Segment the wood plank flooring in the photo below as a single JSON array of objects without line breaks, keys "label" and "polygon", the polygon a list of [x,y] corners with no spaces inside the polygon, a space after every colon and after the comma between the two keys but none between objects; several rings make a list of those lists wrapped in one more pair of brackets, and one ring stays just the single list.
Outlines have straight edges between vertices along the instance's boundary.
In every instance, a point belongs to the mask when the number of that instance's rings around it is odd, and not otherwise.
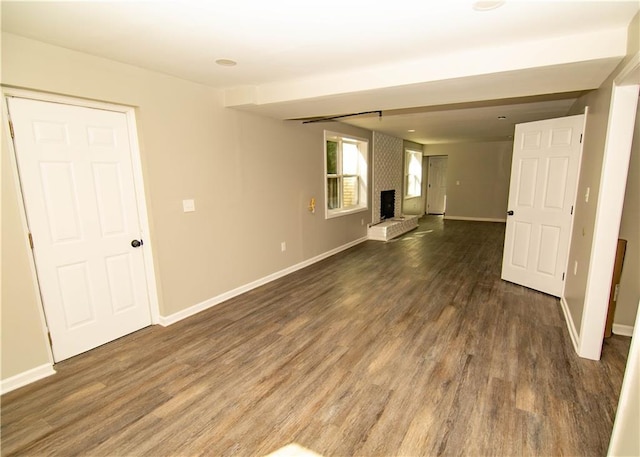
[{"label": "wood plank flooring", "polygon": [[537,455],[604,456],[607,450],[630,340],[616,335],[606,341],[600,363],[577,358],[572,347],[557,299],[499,280],[504,224],[451,221],[432,216],[423,218],[418,229],[386,244],[372,240],[166,328],[153,326],[56,365],[57,374],[1,397],[2,455],[119,456],[261,456],[293,442],[323,456]]}]

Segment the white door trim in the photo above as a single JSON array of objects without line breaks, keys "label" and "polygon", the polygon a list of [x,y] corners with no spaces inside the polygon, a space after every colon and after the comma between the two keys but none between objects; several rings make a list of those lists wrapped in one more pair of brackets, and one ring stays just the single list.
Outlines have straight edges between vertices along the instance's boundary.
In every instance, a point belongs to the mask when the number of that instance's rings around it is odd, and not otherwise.
[{"label": "white door trim", "polygon": [[[632,337],[620,394],[607,455],[612,456],[638,455],[637,438],[637,425],[639,412],[640,408],[638,400],[638,386],[640,383],[640,339]],[[640,313],[638,313],[635,322],[635,329],[640,328]]]},{"label": "white door trim", "polygon": [[[21,201],[18,208],[21,226],[25,235],[22,240],[23,246],[26,252],[30,252],[28,263],[31,275],[34,292],[38,306],[38,314],[42,332],[43,341],[47,341],[48,328],[36,273],[35,259],[28,240],[27,233],[29,233],[25,206],[19,179],[17,162],[17,158],[10,132],[8,121],[9,117],[7,101],[6,102],[7,92],[3,88],[2,93],[2,127],[11,165],[11,171],[16,194]],[[19,381],[15,385],[19,387],[35,380],[31,376],[33,370],[45,372],[44,366],[40,366],[28,370],[13,377],[14,378],[18,377]],[[52,348],[50,344],[45,344],[48,362],[51,369],[55,372],[53,368],[54,363]],[[2,392],[3,394],[13,389],[11,381],[7,387],[2,381]]]},{"label": "white door trim", "polygon": [[585,295],[584,310],[579,332],[578,353],[581,357],[596,360],[600,360],[612,274],[623,206],[638,99],[640,79],[640,53],[636,53],[614,82],[612,93],[597,206],[591,255]]},{"label": "white door trim", "polygon": [[[3,88],[2,92],[3,108],[4,115],[8,117],[6,98],[13,97],[29,99],[118,112],[126,116],[131,153],[133,176],[141,235],[145,242],[144,261],[150,315],[152,324],[158,324],[160,320],[159,302],[153,257],[153,246],[147,209],[141,157],[138,139],[134,107],[76,98],[27,90],[10,88]],[[14,179],[18,188],[18,195],[25,202],[20,187],[16,157],[13,142],[8,140],[10,150]],[[36,286],[40,304],[40,310],[43,324],[46,329],[43,304],[41,303],[33,255],[30,260],[33,281]],[[21,217],[25,233],[28,232],[28,227],[24,203],[21,206]],[[53,356],[49,347],[49,357],[53,364]]]}]

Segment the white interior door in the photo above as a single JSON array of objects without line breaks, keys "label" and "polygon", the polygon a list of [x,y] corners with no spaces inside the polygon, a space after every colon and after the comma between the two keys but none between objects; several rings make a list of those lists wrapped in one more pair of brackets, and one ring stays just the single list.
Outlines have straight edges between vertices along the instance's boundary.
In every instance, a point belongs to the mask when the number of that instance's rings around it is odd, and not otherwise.
[{"label": "white interior door", "polygon": [[427,214],[444,214],[446,210],[446,180],[447,164],[448,160],[447,156],[433,156],[429,158],[428,190],[427,193]]},{"label": "white interior door", "polygon": [[9,98],[9,109],[14,131],[14,143],[29,228],[32,235],[35,263],[55,360],[59,361],[90,349],[149,325],[151,321],[142,246],[134,248],[131,241],[139,240],[140,230],[133,176],[127,119],[124,113],[18,98]]},{"label": "white interior door", "polygon": [[562,293],[571,231],[573,208],[575,201],[582,146],[581,142],[584,125],[584,114],[517,125],[515,129],[514,144],[502,270],[502,279],[559,297]]}]

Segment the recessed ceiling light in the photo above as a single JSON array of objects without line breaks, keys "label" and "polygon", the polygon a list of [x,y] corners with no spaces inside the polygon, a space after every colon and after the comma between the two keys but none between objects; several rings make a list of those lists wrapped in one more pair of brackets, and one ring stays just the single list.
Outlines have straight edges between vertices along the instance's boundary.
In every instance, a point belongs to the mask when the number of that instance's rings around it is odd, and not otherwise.
[{"label": "recessed ceiling light", "polygon": [[500,120],[505,120],[506,118],[506,116],[502,115],[500,116],[498,116],[497,119]]},{"label": "recessed ceiling light", "polygon": [[415,131],[415,129],[410,129],[406,131],[409,133],[414,133]]},{"label": "recessed ceiling light", "polygon": [[479,11],[489,11],[500,7],[505,4],[505,0],[479,0],[474,2],[472,6],[474,10]]},{"label": "recessed ceiling light", "polygon": [[214,62],[217,64],[221,66],[233,66],[237,65],[237,62],[233,60],[229,59],[218,59]]}]

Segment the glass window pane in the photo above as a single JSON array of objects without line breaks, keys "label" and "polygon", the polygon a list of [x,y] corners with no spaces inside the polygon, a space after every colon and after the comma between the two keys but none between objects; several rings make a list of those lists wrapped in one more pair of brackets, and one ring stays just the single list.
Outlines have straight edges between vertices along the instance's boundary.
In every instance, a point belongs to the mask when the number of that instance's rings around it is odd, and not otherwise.
[{"label": "glass window pane", "polygon": [[327,178],[327,205],[328,209],[334,209],[339,208],[339,193],[338,178]]},{"label": "glass window pane", "polygon": [[408,178],[407,187],[407,196],[420,196],[421,191],[420,188],[420,181],[414,176],[411,175],[406,178]]},{"label": "glass window pane", "polygon": [[406,197],[416,197],[421,195],[422,160],[422,154],[414,151],[407,151],[406,160]]},{"label": "glass window pane", "polygon": [[358,204],[358,177],[357,176],[353,177],[343,177],[343,208],[354,206]]},{"label": "glass window pane", "polygon": [[349,213],[358,209],[367,207],[367,177],[368,141],[351,138],[346,138],[337,133],[325,131],[324,139],[325,143],[325,158],[326,174],[325,178],[327,218]]},{"label": "glass window pane", "polygon": [[343,167],[342,173],[347,175],[351,175],[358,174],[358,167],[359,151],[357,145],[353,143],[344,142],[342,146],[342,162],[343,160],[342,169]]},{"label": "glass window pane", "polygon": [[420,176],[421,174],[422,165],[421,162],[421,158],[418,154],[412,153],[410,156],[409,165],[408,169],[409,173],[415,176]]},{"label": "glass window pane", "polygon": [[326,156],[327,166],[327,174],[338,174],[337,168],[338,158],[338,143],[334,141],[326,141],[326,150],[327,158]]}]

